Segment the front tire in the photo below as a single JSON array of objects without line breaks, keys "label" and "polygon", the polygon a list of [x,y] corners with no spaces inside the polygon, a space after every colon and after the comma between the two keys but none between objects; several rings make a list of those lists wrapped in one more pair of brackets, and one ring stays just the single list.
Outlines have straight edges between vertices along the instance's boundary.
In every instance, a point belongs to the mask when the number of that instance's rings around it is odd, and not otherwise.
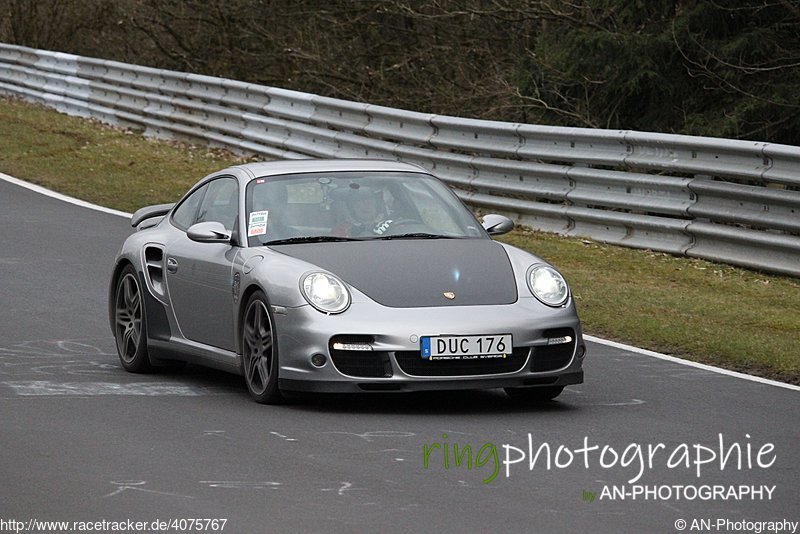
[{"label": "front tire", "polygon": [[242,359],[245,380],[249,393],[255,401],[264,404],[276,404],[282,401],[283,397],[278,386],[278,354],[274,324],[267,299],[263,292],[257,290],[249,299],[245,307],[242,324]]},{"label": "front tire", "polygon": [[533,387],[511,388],[504,388],[507,395],[514,401],[526,403],[536,403],[549,401],[554,399],[562,393],[564,386],[548,386],[544,387]]},{"label": "front tire", "polygon": [[149,358],[147,346],[146,325],[143,296],[137,273],[132,265],[127,265],[121,272],[116,286],[115,301],[114,333],[120,362],[125,370],[135,373],[144,373],[152,371],[152,365]]}]

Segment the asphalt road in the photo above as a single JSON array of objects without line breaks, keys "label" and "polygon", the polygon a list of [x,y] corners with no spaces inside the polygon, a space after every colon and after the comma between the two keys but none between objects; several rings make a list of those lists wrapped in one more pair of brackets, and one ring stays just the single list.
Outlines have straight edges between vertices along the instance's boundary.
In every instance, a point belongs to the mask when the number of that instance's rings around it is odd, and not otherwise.
[{"label": "asphalt road", "polygon": [[[0,532],[9,520],[105,521],[194,519],[226,519],[224,533],[376,531],[676,532],[675,521],[694,519],[744,521],[800,521],[799,391],[744,380],[594,343],[588,347],[585,384],[567,389],[557,401],[537,408],[514,406],[501,391],[310,397],[286,406],[261,406],[250,400],[240,378],[192,367],[167,374],[131,375],[119,366],[107,320],[106,293],[113,255],[130,229],[124,218],[71,205],[0,180]],[[554,456],[548,470],[543,454],[530,469],[528,439],[535,450],[548,443]],[[471,445],[474,465],[454,464],[453,446]],[[696,443],[703,461],[713,454],[718,458],[695,468]],[[608,495],[615,486],[627,492],[625,500]],[[648,463],[648,445],[658,446],[652,462]],[[518,460],[525,451],[525,460],[504,467],[503,459]],[[726,492],[702,499],[717,486]],[[720,439],[727,461],[720,466]],[[448,450],[449,469],[444,468],[444,450]],[[751,486],[762,493],[742,495]]]}]

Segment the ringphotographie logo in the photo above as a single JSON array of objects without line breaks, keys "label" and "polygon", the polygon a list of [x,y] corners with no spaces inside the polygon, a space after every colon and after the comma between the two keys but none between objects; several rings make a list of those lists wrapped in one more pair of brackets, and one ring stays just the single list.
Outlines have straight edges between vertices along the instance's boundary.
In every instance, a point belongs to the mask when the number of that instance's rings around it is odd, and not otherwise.
[{"label": "ringphotographie logo", "polygon": [[[579,443],[565,444],[537,441],[532,433],[528,433],[525,442],[496,444],[493,440],[478,444],[457,442],[443,432],[440,439],[422,446],[422,465],[425,470],[456,470],[479,471],[483,484],[499,483],[508,478],[569,469],[595,469],[621,471],[626,479],[623,484],[605,484],[600,491],[592,488],[581,488],[580,499],[589,504],[602,501],[639,500],[667,501],[674,500],[772,500],[776,489],[775,485],[740,483],[736,484],[703,484],[701,479],[706,474],[727,472],[752,473],[769,469],[777,460],[777,453],[774,443],[759,442],[747,434],[737,440],[732,440],[719,433],[712,443],[683,443],[668,445],[664,443],[628,443],[621,447],[606,443],[600,443],[585,436]],[[651,471],[665,469],[684,473],[687,477],[686,484],[644,484],[643,479]]]}]

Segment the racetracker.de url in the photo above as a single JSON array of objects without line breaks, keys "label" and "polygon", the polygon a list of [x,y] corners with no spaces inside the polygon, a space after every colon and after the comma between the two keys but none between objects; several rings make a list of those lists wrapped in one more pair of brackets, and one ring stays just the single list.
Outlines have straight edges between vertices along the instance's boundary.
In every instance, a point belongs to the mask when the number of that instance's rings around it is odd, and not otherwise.
[{"label": "racetracker.de url", "polygon": [[90,532],[157,532],[162,533],[203,532],[223,532],[228,520],[221,518],[210,519],[204,518],[190,518],[144,521],[125,520],[117,521],[102,520],[94,521],[48,521],[31,518],[27,520],[7,519],[0,519],[0,533],[4,532],[48,534],[80,534]]}]

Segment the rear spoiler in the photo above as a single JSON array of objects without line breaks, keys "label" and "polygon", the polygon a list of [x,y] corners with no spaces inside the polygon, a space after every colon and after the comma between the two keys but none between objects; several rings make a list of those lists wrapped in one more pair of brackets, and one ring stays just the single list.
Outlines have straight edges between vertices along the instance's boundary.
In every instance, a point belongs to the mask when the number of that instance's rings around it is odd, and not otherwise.
[{"label": "rear spoiler", "polygon": [[174,205],[174,203],[162,204],[144,207],[136,211],[131,218],[131,226],[136,227],[145,220],[157,217],[162,217],[170,211]]}]

